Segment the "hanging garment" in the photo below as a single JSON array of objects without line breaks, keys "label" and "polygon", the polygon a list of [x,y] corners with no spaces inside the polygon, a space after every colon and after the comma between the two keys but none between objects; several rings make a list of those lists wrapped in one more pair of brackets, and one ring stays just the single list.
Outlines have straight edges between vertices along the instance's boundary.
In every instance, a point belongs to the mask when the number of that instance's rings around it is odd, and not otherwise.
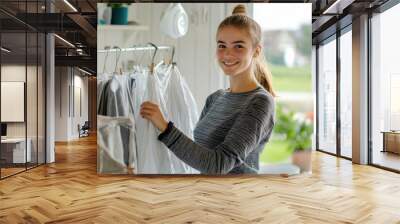
[{"label": "hanging garment", "polygon": [[140,110],[140,106],[143,101],[144,94],[147,86],[147,79],[148,81],[147,73],[146,71],[142,69],[143,70],[138,70],[130,74],[130,77],[135,80],[135,84],[133,89],[132,90],[132,102],[134,110],[135,111],[137,116]]},{"label": "hanging garment", "polygon": [[[122,153],[122,163],[119,156],[115,156],[114,152],[107,144],[99,145],[105,153],[101,154],[102,161],[108,161],[107,165],[101,167],[100,171],[112,172],[116,172],[112,167],[118,167],[118,164],[127,164],[131,167],[135,166],[134,174],[189,174],[200,173],[183,162],[162,144],[157,138],[159,131],[152,123],[141,117],[139,113],[141,104],[145,101],[151,101],[158,104],[161,110],[168,120],[172,120],[178,128],[190,138],[193,139],[193,130],[198,119],[197,106],[195,101],[185,81],[176,66],[168,65],[158,65],[154,70],[154,75],[149,73],[147,69],[139,69],[128,75],[115,75],[110,79],[102,83],[102,90],[99,97],[98,114],[116,117],[126,117],[137,123],[132,126],[134,130],[124,127],[114,128],[112,134],[106,134],[107,138],[101,137],[103,142],[115,142],[117,151]],[[111,170],[106,170],[108,165]],[[119,163],[115,164],[116,159]]]},{"label": "hanging garment", "polygon": [[[188,137],[193,140],[193,132],[199,117],[198,115],[198,111],[196,102],[186,82],[175,65],[168,66],[170,68],[163,70],[169,73],[167,74],[168,78],[167,86],[164,91],[164,95],[166,104],[166,108],[168,112],[168,120],[173,121],[176,127],[184,133]],[[172,158],[176,160],[181,162],[175,164],[180,165],[179,170],[183,170],[187,173],[199,173],[198,171],[184,163],[179,158],[172,154]]]},{"label": "hanging garment", "polygon": [[[134,81],[130,76],[124,75],[114,75],[104,86],[101,94],[98,111],[98,115],[101,115],[115,117],[128,117],[134,119],[134,109],[132,99],[132,87],[135,86],[131,83]],[[126,129],[121,129],[120,132],[120,136],[119,136],[122,140],[124,160],[126,164],[128,164],[130,155],[136,150],[136,148],[132,148],[129,143],[130,143],[130,136],[132,136],[130,130]]]},{"label": "hanging garment", "polygon": [[173,66],[171,75],[166,94],[167,99],[166,100],[168,106],[168,110],[176,119],[177,127],[181,129],[185,134],[191,138],[193,138],[193,131],[198,121],[199,117],[197,104],[195,99],[188,85],[181,74],[177,66]]},{"label": "hanging garment", "polygon": [[97,110],[99,110],[99,105],[101,96],[104,89],[104,87],[109,80],[111,79],[112,75],[106,73],[102,73],[97,75]]},{"label": "hanging garment", "polygon": [[[133,75],[136,81],[136,87],[134,97],[136,102],[141,102],[135,104],[135,110],[140,110],[140,104],[144,101],[151,101],[159,105],[161,110],[168,120],[176,122],[177,127],[181,128],[189,137],[193,139],[193,130],[198,118],[197,106],[193,97],[186,83],[180,74],[178,69],[171,65],[158,65],[155,69],[154,74],[150,74],[149,71],[142,73],[137,73]],[[162,143],[157,140],[159,132],[152,123],[136,114],[137,148],[137,153],[139,158],[137,169],[134,171],[139,174],[189,174],[200,173],[192,168],[183,162],[166,148]],[[144,89],[140,89],[145,85],[142,84],[146,84]]]},{"label": "hanging garment", "polygon": [[131,84],[136,81],[129,76],[125,75],[114,75],[104,86],[101,94],[99,103],[98,114],[106,116],[114,116],[112,117],[121,116],[129,116],[134,114],[134,109],[132,101],[132,91],[133,93],[132,87],[135,84]]},{"label": "hanging garment", "polygon": [[[154,125],[148,120],[143,118],[139,115],[140,116],[136,116],[137,134],[137,153],[139,160],[135,172],[138,174],[172,174],[176,172],[173,169],[173,165],[171,162],[171,154],[167,148],[159,141],[157,139],[158,131]],[[147,84],[146,89],[143,96],[143,101],[151,101],[158,104],[163,114],[166,114],[165,104],[160,92],[159,83],[157,76],[147,72]]]},{"label": "hanging garment", "polygon": [[168,64],[162,64],[157,67],[156,72],[158,78],[160,82],[160,87],[163,94],[167,93],[166,92],[171,74],[172,69],[172,65]]},{"label": "hanging garment", "polygon": [[129,173],[129,170],[133,170],[136,163],[136,150],[132,150],[129,156],[129,160],[127,164],[124,157],[124,146],[126,142],[121,133],[129,133],[128,140],[129,140],[128,145],[130,149],[136,149],[135,136],[135,127],[134,120],[129,117],[110,117],[98,115],[97,119],[98,123],[97,138],[97,148],[98,152],[97,159],[97,169],[98,173],[109,174],[124,174]]}]

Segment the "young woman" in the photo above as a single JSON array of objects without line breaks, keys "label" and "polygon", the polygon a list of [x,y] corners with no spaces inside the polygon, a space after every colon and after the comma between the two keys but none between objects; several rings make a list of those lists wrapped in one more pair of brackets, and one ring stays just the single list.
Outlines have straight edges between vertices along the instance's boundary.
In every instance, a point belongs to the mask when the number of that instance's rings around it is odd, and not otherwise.
[{"label": "young woman", "polygon": [[230,174],[257,173],[259,166],[259,156],[270,137],[274,124],[274,93],[271,83],[271,76],[267,69],[265,60],[263,56],[261,42],[261,28],[254,20],[247,16],[243,5],[237,5],[233,11],[233,15],[226,18],[219,26],[217,32],[217,56],[218,62],[225,74],[229,76],[230,88],[226,90],[218,90],[208,97],[194,132],[194,141],[189,138],[176,128],[171,121],[166,121],[158,106],[148,101],[141,105],[141,116],[151,121],[161,132],[158,138],[179,158],[187,164],[205,174]]}]

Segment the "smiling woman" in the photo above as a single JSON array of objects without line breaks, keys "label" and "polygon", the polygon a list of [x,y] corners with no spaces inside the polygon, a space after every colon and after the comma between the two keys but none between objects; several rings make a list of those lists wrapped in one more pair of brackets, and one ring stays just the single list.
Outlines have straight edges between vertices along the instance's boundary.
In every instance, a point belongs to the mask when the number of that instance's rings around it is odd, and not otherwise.
[{"label": "smiling woman", "polygon": [[162,132],[157,138],[162,142],[182,161],[204,174],[241,174],[258,173],[259,167],[259,155],[268,141],[274,125],[274,93],[272,87],[270,74],[266,68],[261,52],[261,28],[257,23],[245,14],[245,9],[243,5],[239,5],[233,10],[233,15],[224,19],[219,26],[217,32],[217,58],[220,66],[229,79],[231,87],[227,90],[219,90],[210,95],[207,99],[199,120],[194,131],[194,140],[190,139],[176,127],[172,121],[167,122],[158,105],[151,102],[144,102],[141,107],[140,115],[149,120]]}]

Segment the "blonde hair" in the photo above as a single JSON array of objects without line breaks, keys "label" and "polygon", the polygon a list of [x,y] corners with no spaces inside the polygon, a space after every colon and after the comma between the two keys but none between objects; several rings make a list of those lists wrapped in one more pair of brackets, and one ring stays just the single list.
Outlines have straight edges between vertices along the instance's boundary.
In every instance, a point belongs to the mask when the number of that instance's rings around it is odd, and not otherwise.
[{"label": "blonde hair", "polygon": [[[258,23],[246,15],[246,9],[244,5],[240,4],[233,9],[232,15],[226,18],[220,23],[218,28],[218,32],[223,28],[228,26],[232,26],[241,29],[245,29],[249,35],[252,41],[254,47],[261,44],[262,41],[261,28]],[[263,53],[262,48],[261,49],[253,64],[253,69],[256,80],[273,96],[276,96],[275,92],[272,85],[272,75],[269,69]]]}]

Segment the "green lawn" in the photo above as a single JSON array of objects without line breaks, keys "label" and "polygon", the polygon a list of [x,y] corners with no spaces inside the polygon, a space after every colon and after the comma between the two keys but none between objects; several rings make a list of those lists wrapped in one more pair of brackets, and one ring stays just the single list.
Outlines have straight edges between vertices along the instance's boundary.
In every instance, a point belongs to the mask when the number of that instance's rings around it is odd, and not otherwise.
[{"label": "green lawn", "polygon": [[273,85],[275,89],[280,92],[311,92],[312,88],[311,74],[311,66],[301,67],[296,67],[292,68],[281,66],[271,65],[270,68],[272,74],[273,80]]},{"label": "green lawn", "polygon": [[264,150],[260,156],[260,162],[265,163],[276,163],[281,162],[287,160],[292,153],[290,150],[287,150],[287,144],[285,141],[281,140],[273,139],[273,137],[272,136],[270,140],[265,146]]},{"label": "green lawn", "polygon": [[[270,69],[272,74],[273,79],[273,83],[274,89],[278,92],[311,92],[312,90],[311,70],[311,66],[289,68],[284,66],[270,65]],[[286,141],[278,139],[272,135],[270,141],[266,145],[264,150],[260,156],[260,162],[265,163],[276,163],[283,162],[289,159],[292,153],[291,151],[287,149],[288,145]]]}]

